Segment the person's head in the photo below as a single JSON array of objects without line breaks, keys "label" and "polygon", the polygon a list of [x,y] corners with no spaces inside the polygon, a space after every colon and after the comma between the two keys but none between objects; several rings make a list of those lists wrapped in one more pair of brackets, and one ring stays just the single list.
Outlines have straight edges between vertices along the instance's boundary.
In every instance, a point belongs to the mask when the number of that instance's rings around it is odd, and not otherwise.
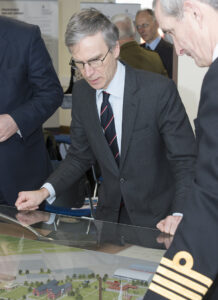
[{"label": "person's head", "polygon": [[213,51],[218,41],[217,27],[218,25],[218,0],[153,0],[153,7],[155,10],[155,14],[158,22],[163,31],[168,33],[172,36],[177,55],[181,55],[185,54],[193,58],[198,66],[209,66],[212,61]]},{"label": "person's head", "polygon": [[65,35],[65,43],[72,55],[73,66],[80,70],[84,78],[89,84],[89,85],[95,89],[106,89],[116,72],[117,63],[117,59],[119,56],[119,35],[117,27],[112,23],[110,21],[107,17],[97,10],[93,8],[88,8],[74,14],[69,21]]},{"label": "person's head", "polygon": [[158,27],[159,27],[155,17],[154,12],[150,9],[142,9],[144,10],[139,10],[136,14],[135,21],[135,25],[137,30],[141,37],[145,42],[150,43],[154,40],[159,36],[158,31]]},{"label": "person's head", "polygon": [[111,22],[115,24],[117,27],[119,31],[119,37],[120,45],[128,41],[134,40],[135,36],[135,28],[134,24],[132,20],[128,15],[124,14],[116,14],[118,15],[114,15],[111,19]]}]

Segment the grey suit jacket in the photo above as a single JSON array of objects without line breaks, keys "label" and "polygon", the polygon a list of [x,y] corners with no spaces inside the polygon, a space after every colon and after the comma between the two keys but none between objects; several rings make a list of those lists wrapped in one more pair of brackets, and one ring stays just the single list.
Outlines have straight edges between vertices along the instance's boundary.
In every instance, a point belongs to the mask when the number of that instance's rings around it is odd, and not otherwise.
[{"label": "grey suit jacket", "polygon": [[195,157],[195,143],[194,136],[185,111],[173,81],[160,75],[144,71],[134,69],[126,65],[126,72],[123,111],[122,137],[120,167],[118,168],[104,136],[97,111],[96,102],[96,91],[89,86],[84,80],[79,81],[74,88],[72,98],[73,103],[72,114],[71,134],[72,144],[66,159],[55,173],[51,175],[48,181],[53,185],[57,195],[78,178],[97,160],[100,167],[103,180],[99,193],[99,198],[97,210],[97,218],[114,222],[118,221],[121,198],[122,198],[133,224],[145,226],[154,226],[161,219],[171,212],[182,211],[183,201],[188,190],[191,179]]}]

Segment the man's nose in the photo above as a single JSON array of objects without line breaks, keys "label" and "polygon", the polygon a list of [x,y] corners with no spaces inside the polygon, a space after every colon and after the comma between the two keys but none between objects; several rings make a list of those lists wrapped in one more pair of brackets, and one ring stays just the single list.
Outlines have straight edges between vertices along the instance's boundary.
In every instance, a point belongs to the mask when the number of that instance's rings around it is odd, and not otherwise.
[{"label": "man's nose", "polygon": [[142,33],[146,30],[142,27],[139,29],[138,30],[139,33]]},{"label": "man's nose", "polygon": [[88,78],[91,74],[92,76],[92,74],[94,71],[93,67],[92,67],[87,63],[85,64],[84,65],[83,71]]}]

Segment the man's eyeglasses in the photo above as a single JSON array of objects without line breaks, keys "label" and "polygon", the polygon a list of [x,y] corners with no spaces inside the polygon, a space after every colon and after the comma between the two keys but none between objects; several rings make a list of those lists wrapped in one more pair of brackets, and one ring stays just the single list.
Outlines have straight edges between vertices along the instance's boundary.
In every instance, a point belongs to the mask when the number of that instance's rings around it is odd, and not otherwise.
[{"label": "man's eyeglasses", "polygon": [[73,69],[76,69],[83,70],[85,66],[85,64],[88,64],[90,67],[95,68],[101,67],[108,54],[110,50],[110,48],[109,48],[105,56],[101,59],[94,59],[87,62],[78,62],[73,60],[73,58],[71,58],[70,63],[69,63]]},{"label": "man's eyeglasses", "polygon": [[136,26],[137,30],[139,30],[143,28],[143,29],[148,27],[150,25],[148,24],[144,23],[146,24],[138,25]]}]

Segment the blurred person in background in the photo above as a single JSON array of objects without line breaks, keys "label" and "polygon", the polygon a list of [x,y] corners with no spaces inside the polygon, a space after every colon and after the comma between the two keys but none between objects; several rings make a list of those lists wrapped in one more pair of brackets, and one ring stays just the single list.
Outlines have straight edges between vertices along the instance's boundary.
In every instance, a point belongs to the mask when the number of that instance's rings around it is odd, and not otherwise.
[{"label": "blurred person in background", "polygon": [[168,77],[167,73],[159,56],[156,52],[152,52],[148,50],[141,48],[138,44],[135,39],[135,28],[134,24],[132,20],[128,15],[123,14],[114,15],[111,19],[112,23],[116,25],[119,31],[120,56],[120,59],[125,62],[131,66],[135,68],[149,71],[161,74]]},{"label": "blurred person in background", "polygon": [[50,57],[41,36],[38,26],[32,25],[6,17],[0,16],[0,37],[1,41],[0,62],[0,92],[1,98],[0,113],[0,204],[14,205],[16,199],[19,191],[25,189],[34,189],[39,187],[52,171],[51,164],[45,144],[42,129],[42,125],[56,110],[61,105],[63,97],[63,92],[56,74]]},{"label": "blurred person in background", "polygon": [[138,32],[141,37],[144,41],[141,45],[143,48],[148,50],[157,52],[162,60],[163,64],[167,71],[169,77],[172,78],[173,62],[173,45],[170,43],[166,41],[160,36],[158,32],[158,28],[159,26],[154,14],[153,10],[149,9],[141,9],[143,10],[139,10],[136,14],[135,21],[135,25]]}]

